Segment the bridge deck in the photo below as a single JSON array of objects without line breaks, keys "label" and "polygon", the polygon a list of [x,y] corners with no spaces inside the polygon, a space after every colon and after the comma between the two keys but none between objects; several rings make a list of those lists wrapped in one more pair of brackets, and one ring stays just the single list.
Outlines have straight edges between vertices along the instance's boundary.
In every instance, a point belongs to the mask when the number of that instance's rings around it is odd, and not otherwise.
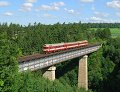
[{"label": "bridge deck", "polygon": [[82,56],[83,55],[85,55],[93,52],[98,50],[101,46],[101,44],[97,44],[93,45],[90,45],[85,47],[72,49],[67,50],[59,52],[48,54],[39,54],[31,55],[19,58],[19,71],[24,71],[28,69],[33,70],[44,68],[58,63],[71,59]]}]

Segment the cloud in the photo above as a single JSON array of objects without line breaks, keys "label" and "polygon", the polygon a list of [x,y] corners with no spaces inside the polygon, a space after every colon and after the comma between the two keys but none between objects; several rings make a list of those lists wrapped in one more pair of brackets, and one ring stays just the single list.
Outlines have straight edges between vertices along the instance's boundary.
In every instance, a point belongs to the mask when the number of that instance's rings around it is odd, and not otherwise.
[{"label": "cloud", "polygon": [[120,20],[107,19],[102,18],[93,16],[94,17],[89,18],[88,21],[96,23],[119,23],[120,21]]},{"label": "cloud", "polygon": [[70,14],[78,15],[80,13],[75,11],[76,10],[64,8],[64,10]]},{"label": "cloud", "polygon": [[64,6],[65,5],[64,2],[54,2],[52,3],[48,4],[50,5],[42,5],[36,9],[37,11],[44,10],[59,10],[61,6]]},{"label": "cloud", "polygon": [[96,17],[94,16],[89,19],[91,22],[100,23],[104,23],[108,22],[109,23],[111,21],[100,17]]},{"label": "cloud", "polygon": [[94,2],[94,0],[79,0],[82,2],[87,3]]},{"label": "cloud", "polygon": [[21,8],[22,9],[18,9],[23,12],[28,12],[32,10],[33,4],[31,3],[24,3]]},{"label": "cloud", "polygon": [[101,21],[102,19],[98,17],[94,17],[94,16],[90,18],[90,20],[95,21]]},{"label": "cloud", "polygon": [[118,0],[114,0],[110,2],[107,2],[107,6],[112,8],[119,9],[120,7],[120,1]]},{"label": "cloud", "polygon": [[95,11],[94,14],[99,17],[108,17],[109,15],[110,14],[106,13]]},{"label": "cloud", "polygon": [[54,2],[50,4],[57,7],[58,7],[66,5],[63,3],[65,2]]},{"label": "cloud", "polygon": [[119,17],[120,17],[120,13],[118,12],[115,14]]},{"label": "cloud", "polygon": [[26,7],[32,7],[34,5],[31,3],[25,3],[21,6]]},{"label": "cloud", "polygon": [[70,9],[65,8],[63,9],[69,13],[73,13],[76,12],[72,9],[68,10]]},{"label": "cloud", "polygon": [[26,2],[30,3],[34,3],[38,0],[26,0]]},{"label": "cloud", "polygon": [[12,16],[14,14],[10,12],[5,12],[4,15],[8,16]]},{"label": "cloud", "polygon": [[22,4],[21,9],[20,7],[19,11],[26,12],[30,12],[32,10],[33,4],[34,3],[38,0],[26,0],[26,2]]},{"label": "cloud", "polygon": [[42,5],[36,10],[59,10],[59,7],[47,5]]},{"label": "cloud", "polygon": [[116,20],[110,19],[105,21],[107,22],[105,23],[120,23],[120,20]]},{"label": "cloud", "polygon": [[44,16],[42,17],[51,18],[56,18],[56,16],[46,13],[42,15]]},{"label": "cloud", "polygon": [[0,7],[9,6],[11,4],[9,2],[5,1],[0,1]]},{"label": "cloud", "polygon": [[95,6],[93,5],[91,9],[94,11],[96,10]]}]

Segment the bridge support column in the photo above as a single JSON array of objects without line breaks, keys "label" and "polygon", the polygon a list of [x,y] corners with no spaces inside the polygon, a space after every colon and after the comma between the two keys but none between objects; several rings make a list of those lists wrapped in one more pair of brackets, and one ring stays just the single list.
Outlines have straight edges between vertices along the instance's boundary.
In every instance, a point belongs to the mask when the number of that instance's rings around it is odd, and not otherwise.
[{"label": "bridge support column", "polygon": [[50,80],[55,80],[55,73],[56,67],[54,66],[50,66],[52,67],[47,68],[43,74],[43,77],[48,78]]},{"label": "bridge support column", "polygon": [[86,55],[84,56],[79,60],[79,64],[78,75],[78,87],[81,87],[86,89],[87,91],[88,89],[88,73],[87,64],[87,60],[88,56]]}]

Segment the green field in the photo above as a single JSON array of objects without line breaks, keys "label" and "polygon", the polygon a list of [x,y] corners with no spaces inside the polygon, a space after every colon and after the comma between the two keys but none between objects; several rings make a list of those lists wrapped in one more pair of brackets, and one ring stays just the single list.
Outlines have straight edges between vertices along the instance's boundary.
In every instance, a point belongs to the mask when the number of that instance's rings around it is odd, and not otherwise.
[{"label": "green field", "polygon": [[111,32],[111,34],[120,34],[120,28],[110,28]]},{"label": "green field", "polygon": [[120,28],[110,28],[111,33],[113,38],[119,36],[120,36]]},{"label": "green field", "polygon": [[[111,33],[113,38],[118,37],[116,36],[120,36],[120,28],[110,28]],[[91,28],[95,30],[98,28]]]}]

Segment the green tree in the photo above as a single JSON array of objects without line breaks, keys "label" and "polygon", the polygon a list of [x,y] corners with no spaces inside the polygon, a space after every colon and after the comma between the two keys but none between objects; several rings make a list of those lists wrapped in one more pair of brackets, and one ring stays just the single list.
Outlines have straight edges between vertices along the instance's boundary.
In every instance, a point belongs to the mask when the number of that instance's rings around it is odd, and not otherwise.
[{"label": "green tree", "polygon": [[16,78],[18,73],[17,58],[15,57],[18,57],[19,50],[16,46],[16,45],[11,44],[11,42],[7,39],[7,35],[6,32],[2,33],[1,32],[0,30],[0,78],[1,84],[0,88],[1,86],[0,91],[3,92],[11,92],[17,90],[15,87],[17,82],[17,78]]},{"label": "green tree", "polygon": [[111,37],[111,33],[109,28],[104,28],[106,29],[97,29],[96,32],[96,37],[97,37],[104,40],[107,39],[109,39]]}]

